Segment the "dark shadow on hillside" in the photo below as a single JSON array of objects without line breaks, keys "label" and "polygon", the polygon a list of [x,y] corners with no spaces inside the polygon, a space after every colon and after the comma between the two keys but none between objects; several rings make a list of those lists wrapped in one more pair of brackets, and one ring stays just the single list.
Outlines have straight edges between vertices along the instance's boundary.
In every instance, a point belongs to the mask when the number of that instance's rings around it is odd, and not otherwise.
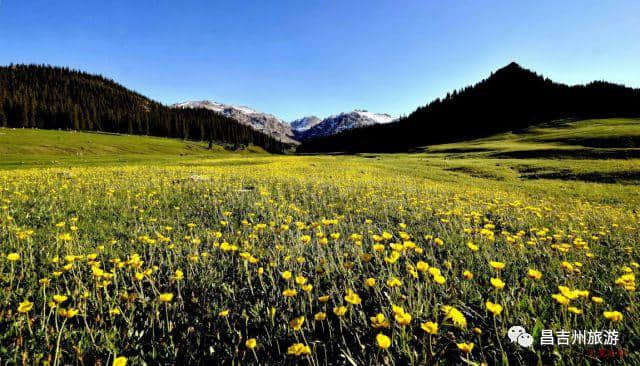
[{"label": "dark shadow on hillside", "polygon": [[504,180],[504,177],[501,177],[489,172],[471,167],[454,167],[450,168],[445,168],[444,170],[453,172],[457,172],[466,174],[472,177],[488,179],[497,180]]},{"label": "dark shadow on hillside", "polygon": [[477,153],[494,151],[494,149],[484,148],[448,148],[450,149],[429,150],[426,152],[433,153],[448,153],[452,154],[465,153]]},{"label": "dark shadow on hillside", "polygon": [[630,184],[638,184],[640,181],[640,171],[601,172],[576,173],[569,170],[560,170],[562,171],[548,172],[535,172],[521,175],[520,177],[524,179],[549,179],[556,180],[581,181],[595,183],[607,183]]},{"label": "dark shadow on hillside", "polygon": [[594,159],[598,160],[615,159],[635,159],[640,158],[640,149],[611,149],[607,150],[591,149],[539,149],[537,150],[530,150],[514,151],[498,152],[488,155],[493,158],[512,159],[537,159],[541,158],[554,159]]},{"label": "dark shadow on hillside", "polygon": [[551,139],[543,140],[543,142],[549,142],[560,143],[570,145],[577,145],[586,147],[601,148],[640,148],[640,136],[621,136],[617,137],[613,136],[614,137],[604,137],[582,138]]}]

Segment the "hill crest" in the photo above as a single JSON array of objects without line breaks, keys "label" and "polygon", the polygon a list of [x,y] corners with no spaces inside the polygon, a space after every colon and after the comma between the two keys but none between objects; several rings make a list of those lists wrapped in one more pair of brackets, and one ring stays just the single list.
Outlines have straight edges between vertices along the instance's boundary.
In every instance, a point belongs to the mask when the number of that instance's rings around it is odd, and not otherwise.
[{"label": "hill crest", "polygon": [[343,132],[334,136],[324,137],[308,141],[297,149],[301,152],[384,152],[409,151],[420,146],[466,140],[503,132],[518,130],[557,119],[574,118],[640,117],[640,90],[605,82],[594,82],[584,85],[569,86],[552,81],[513,62],[493,72],[488,77],[475,84],[451,92],[442,98],[438,98],[426,105],[418,108],[408,116],[395,123],[370,126]]},{"label": "hill crest", "polygon": [[6,67],[0,67],[0,127],[7,127],[95,131],[178,138],[197,141],[221,142],[244,146],[253,144],[273,152],[281,152],[290,146],[239,123],[235,120],[212,111],[200,110],[174,109],[167,107],[104,77],[64,68],[39,65],[11,65]]}]

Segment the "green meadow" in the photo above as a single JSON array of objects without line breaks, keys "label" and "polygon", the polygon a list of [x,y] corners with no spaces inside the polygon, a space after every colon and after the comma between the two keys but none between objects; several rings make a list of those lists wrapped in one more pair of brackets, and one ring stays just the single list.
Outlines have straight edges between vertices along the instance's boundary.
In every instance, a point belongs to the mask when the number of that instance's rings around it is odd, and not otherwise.
[{"label": "green meadow", "polygon": [[[27,129],[0,129],[0,329],[0,361],[10,364],[117,364],[125,359],[131,364],[417,364],[599,364],[604,362],[634,365],[640,363],[640,321],[635,280],[640,252],[640,119],[605,119],[560,122],[471,141],[426,147],[415,154],[309,155],[272,155],[254,147],[232,152],[221,146],[163,138]],[[539,340],[544,329],[615,331],[619,336],[615,344],[540,345]],[[526,348],[510,341],[506,332],[513,325],[523,326],[534,338],[533,346]]]}]

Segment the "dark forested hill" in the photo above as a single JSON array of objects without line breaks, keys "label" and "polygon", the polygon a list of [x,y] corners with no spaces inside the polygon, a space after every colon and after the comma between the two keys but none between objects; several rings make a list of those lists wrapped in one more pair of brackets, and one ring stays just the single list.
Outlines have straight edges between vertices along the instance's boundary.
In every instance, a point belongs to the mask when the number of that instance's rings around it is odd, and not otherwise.
[{"label": "dark forested hill", "polygon": [[91,131],[97,131],[212,141],[239,145],[254,144],[262,147],[269,151],[283,151],[287,146],[277,140],[227,117],[205,109],[173,109],[153,101],[114,82],[105,78],[64,68],[30,65],[13,65],[6,67],[0,67],[0,126],[51,129],[69,129]]},{"label": "dark forested hill", "polygon": [[331,151],[354,152],[377,152],[408,151],[419,146],[487,136],[495,133],[518,130],[533,125],[557,119],[571,118],[640,117],[640,90],[604,82],[593,82],[587,85],[569,86],[553,82],[519,66],[515,63],[511,63],[477,84],[449,94],[444,99],[438,99],[423,107],[419,108],[408,116],[395,123],[367,127],[346,131],[340,134],[307,142],[298,148],[298,152],[327,152]]}]

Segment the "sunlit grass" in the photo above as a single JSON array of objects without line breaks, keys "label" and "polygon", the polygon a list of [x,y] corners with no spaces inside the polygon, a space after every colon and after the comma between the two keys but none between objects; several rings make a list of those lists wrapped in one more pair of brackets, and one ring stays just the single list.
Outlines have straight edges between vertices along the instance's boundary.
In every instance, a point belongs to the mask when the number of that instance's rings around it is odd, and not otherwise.
[{"label": "sunlit grass", "polygon": [[[524,364],[535,363],[583,364],[588,358],[586,345],[555,348],[537,345],[541,329],[591,330],[618,329],[627,364],[640,363],[635,277],[638,270],[639,213],[640,191],[633,181],[617,184],[523,178],[519,165],[589,171],[589,161],[494,159],[487,157],[450,158],[433,154],[362,156],[280,156],[223,153],[196,157],[166,157],[153,167],[125,161],[90,167],[80,157],[67,161],[70,167],[10,169],[0,172],[0,328],[0,359],[16,363],[111,364],[116,357],[125,357],[129,363],[297,363],[416,364],[472,362]],[[522,325],[537,339],[532,351],[510,343],[505,333],[511,325]],[[634,160],[592,161],[592,169],[611,172],[633,169]]]}]

